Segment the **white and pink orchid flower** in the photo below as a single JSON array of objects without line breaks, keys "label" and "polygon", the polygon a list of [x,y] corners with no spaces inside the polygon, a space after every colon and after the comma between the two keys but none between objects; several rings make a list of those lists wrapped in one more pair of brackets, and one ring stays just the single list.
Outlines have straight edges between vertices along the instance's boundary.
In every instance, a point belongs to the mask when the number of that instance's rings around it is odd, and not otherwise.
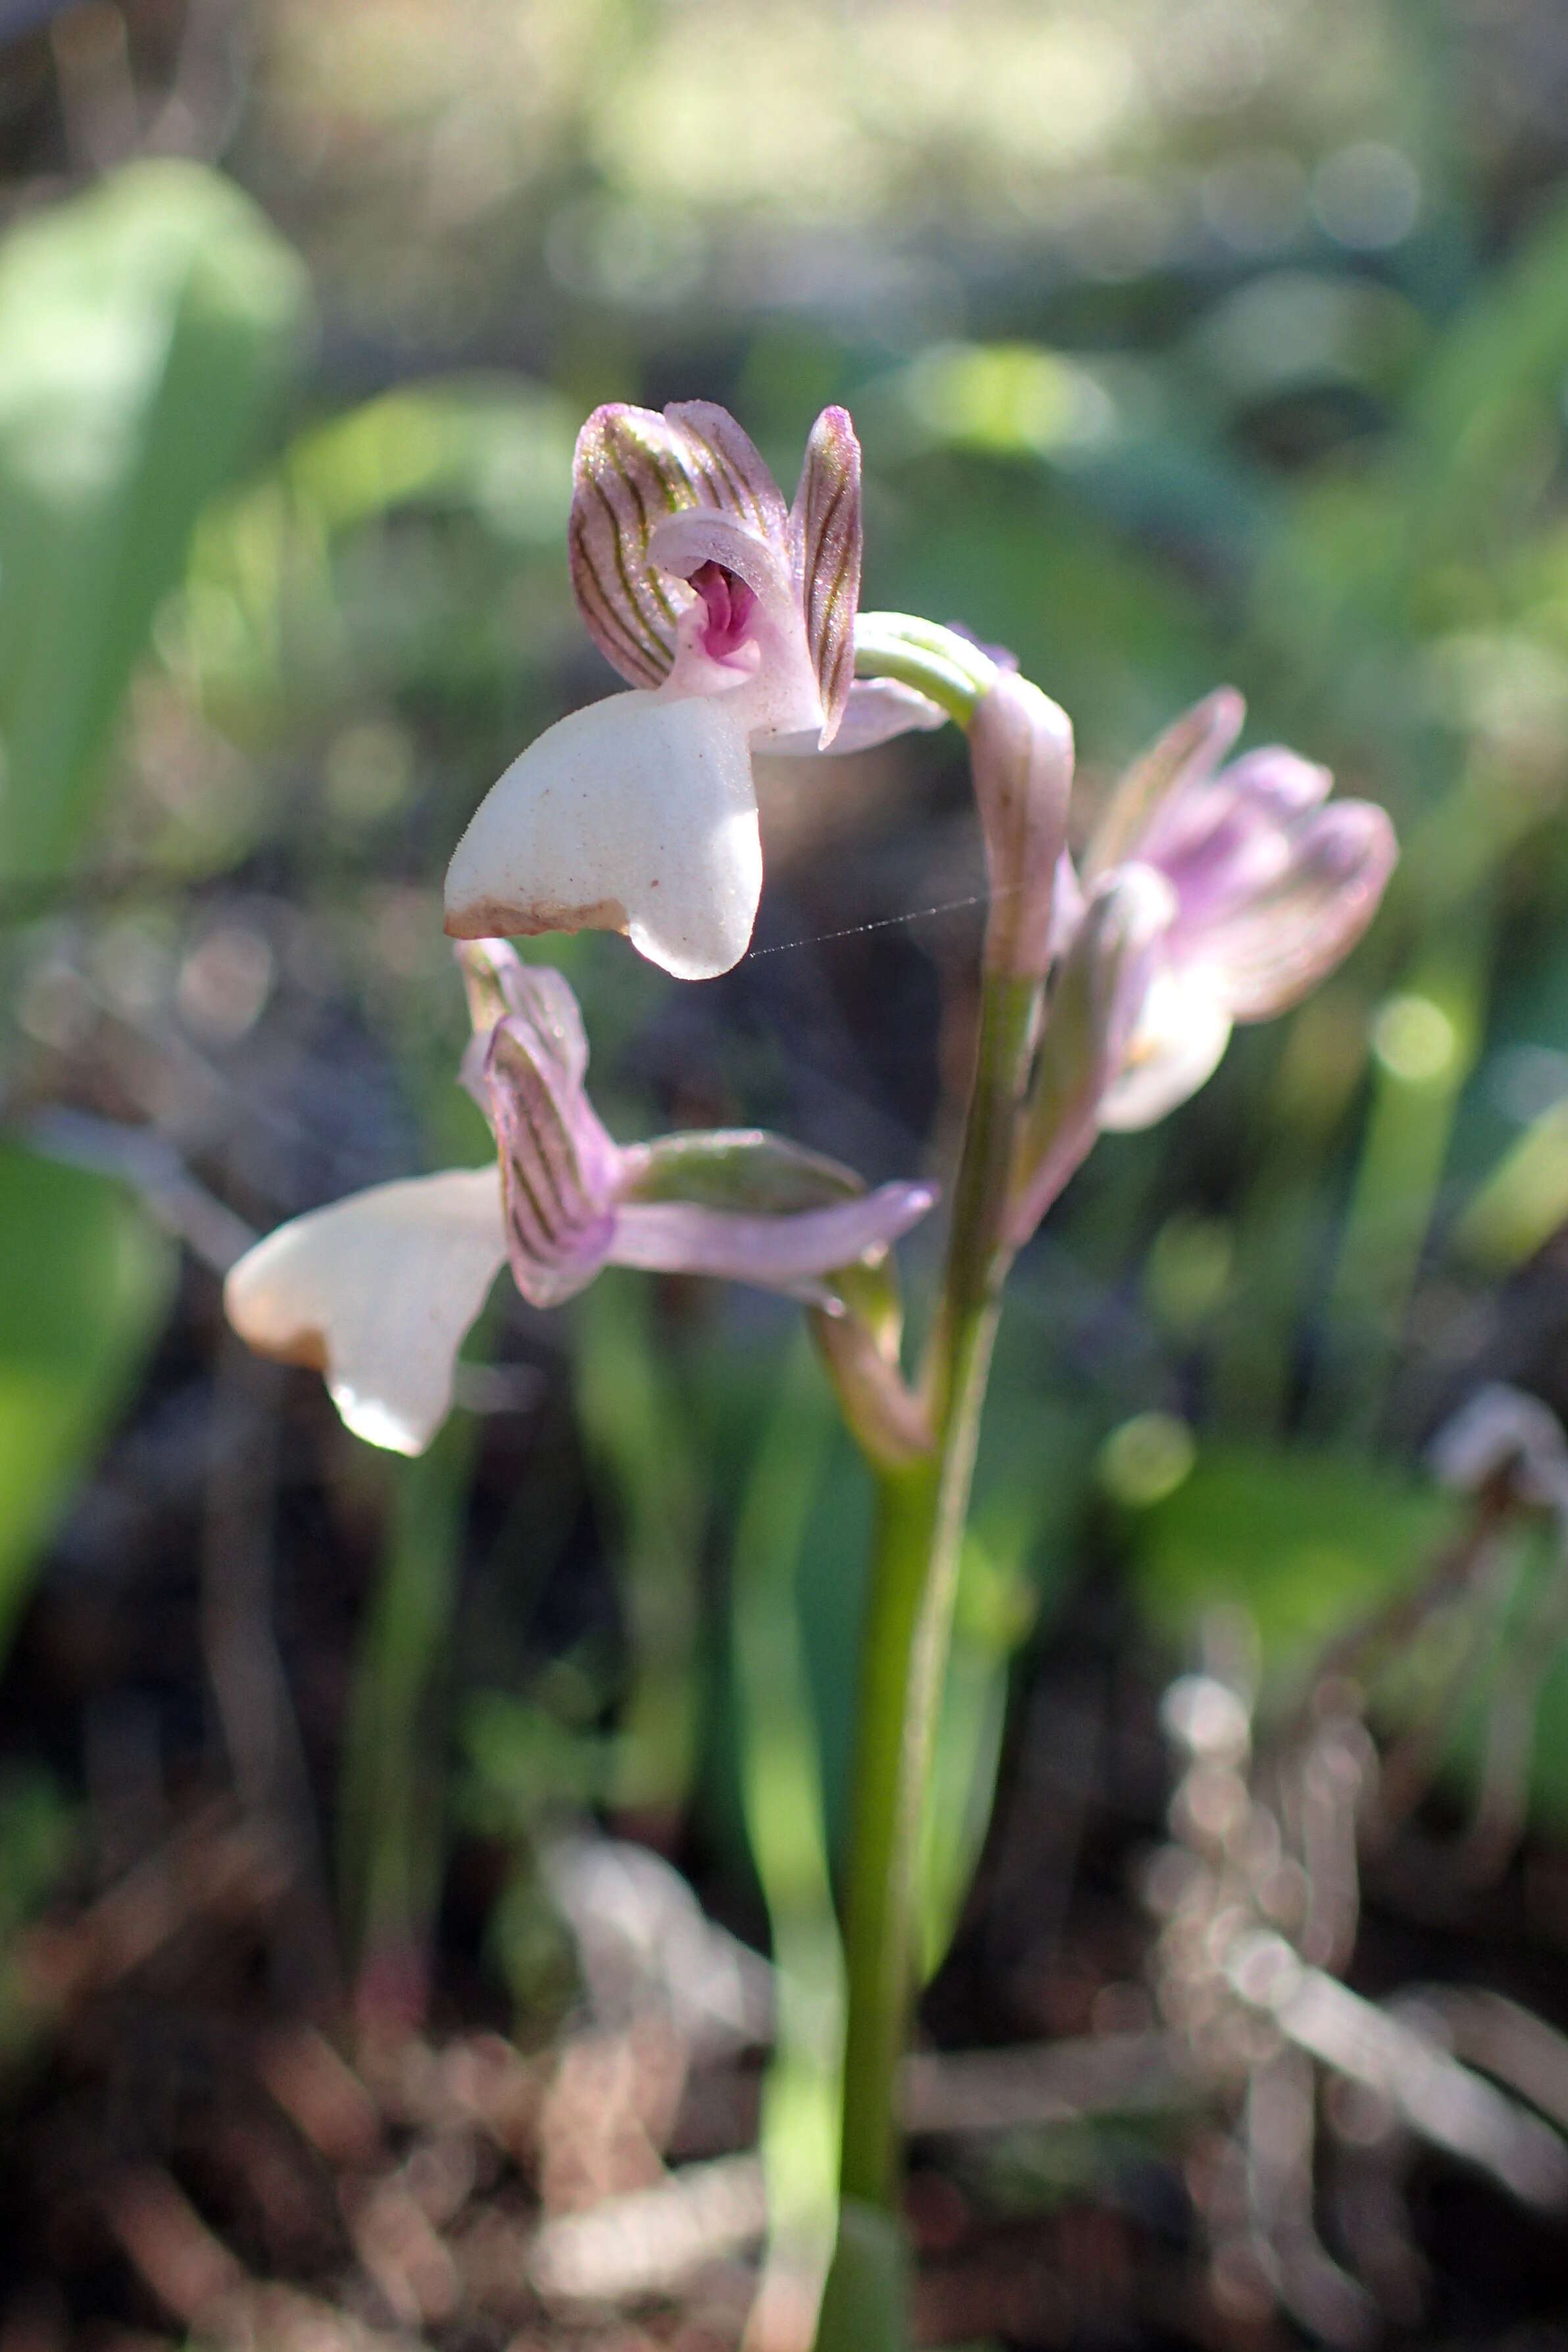
[{"label": "white and pink orchid flower", "polygon": [[1180,719],[1121,781],[1090,843],[1084,873],[1089,883],[1121,865],[1143,864],[1163,878],[1173,893],[1173,909],[1122,1065],[1100,1108],[1100,1127],[1126,1130],[1153,1124],[1203,1086],[1219,1063],[1235,1024],[1268,1020],[1295,1005],[1344,959],[1372,920],[1397,857],[1396,841],[1385,810],[1355,799],[1329,803],[1331,772],[1279,745],[1262,748],[1220,766],[1244,723],[1245,703],[1234,689],[1221,688]]},{"label": "white and pink orchid flower", "polygon": [[842,1303],[829,1276],[859,1263],[875,1264],[935,1200],[931,1186],[894,1182],[868,1192],[849,1170],[757,1130],[681,1133],[624,1148],[610,1138],[585,1094],[587,1044],[574,993],[558,971],[523,964],[503,940],[483,940],[461,951],[477,1028],[463,1071],[496,1136],[499,1158],[487,1164],[379,1185],[287,1223],[246,1253],[227,1276],[224,1305],[232,1326],[258,1351],[321,1370],[344,1424],[366,1441],[408,1454],[424,1451],[451,1408],[456,1355],[505,1262],[530,1304],[554,1307],[582,1289],[608,1264],[721,1277],[782,1292],[835,1313]]},{"label": "white and pink orchid flower", "polygon": [[788,507],[753,444],[726,411],[714,404],[687,401],[659,413],[615,403],[594,412],[578,436],[568,541],[572,584],[588,633],[631,688],[567,716],[529,747],[489,792],[458,845],[446,879],[447,930],[459,939],[597,928],[623,930],[644,955],[681,979],[709,978],[730,969],[746,951],[761,892],[762,857],[752,752],[860,749],[912,727],[940,725],[943,714],[921,695],[890,681],[854,681],[854,635],[861,561],[860,450],[847,412],[830,406],[816,420],[794,506]]},{"label": "white and pink orchid flower", "polygon": [[1117,788],[1089,845],[1081,882],[1065,856],[1059,865],[1051,919],[1060,958],[1037,1073],[1022,1124],[1011,1228],[1015,1242],[1026,1240],[1101,1131],[1154,1125],[1205,1084],[1220,1061],[1235,1024],[1268,1020],[1295,1005],[1347,955],[1373,916],[1398,854],[1393,828],[1382,807],[1354,799],[1328,803],[1331,775],[1281,746],[1256,750],[1222,767],[1246,715],[1241,696],[1224,688],[1186,713],[1133,767]]}]

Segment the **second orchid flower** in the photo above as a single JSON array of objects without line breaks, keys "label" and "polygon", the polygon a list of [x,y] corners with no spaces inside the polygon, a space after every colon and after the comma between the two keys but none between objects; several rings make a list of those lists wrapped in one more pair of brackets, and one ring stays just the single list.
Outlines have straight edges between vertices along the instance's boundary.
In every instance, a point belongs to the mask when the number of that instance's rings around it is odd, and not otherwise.
[{"label": "second orchid flower", "polygon": [[462,950],[475,1032],[463,1071],[495,1134],[499,1157],[489,1164],[382,1184],[290,1221],[249,1250],[228,1275],[224,1301],[230,1323],[258,1351],[322,1370],[344,1424],[366,1441],[410,1454],[424,1451],[450,1408],[457,1353],[504,1263],[530,1304],[552,1308],[583,1289],[606,1264],[717,1276],[782,1292],[834,1315],[843,1309],[836,1272],[879,1260],[935,1200],[930,1185],[894,1181],[869,1192],[840,1165],[758,1129],[684,1132],[623,1148],[605,1129],[584,1091],[587,1046],[574,995],[557,971],[523,964],[504,940],[482,940]]}]

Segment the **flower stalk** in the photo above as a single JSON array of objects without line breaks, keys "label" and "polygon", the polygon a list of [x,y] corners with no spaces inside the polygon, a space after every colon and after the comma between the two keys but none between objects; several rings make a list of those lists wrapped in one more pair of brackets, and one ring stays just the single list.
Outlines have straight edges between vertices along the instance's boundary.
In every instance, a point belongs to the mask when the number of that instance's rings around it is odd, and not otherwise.
[{"label": "flower stalk", "polygon": [[974,1080],[966,1121],[939,1310],[920,1382],[933,1436],[931,1453],[905,1465],[879,1467],[875,1537],[862,1654],[847,1898],[848,1988],[841,2187],[844,2197],[891,2212],[900,2187],[897,2085],[914,1995],[920,1824],[931,1763],[976,1445],[1003,1288],[1012,1254],[1004,1236],[1007,1184],[1020,1097],[1040,991],[1039,983],[993,972],[984,981]]},{"label": "flower stalk", "polygon": [[920,1833],[950,1642],[964,1524],[1002,1291],[1012,1259],[1007,1214],[1018,1121],[1041,1010],[1046,963],[1018,969],[1019,895],[1033,885],[1045,895],[1030,930],[1048,928],[1051,881],[1065,830],[1066,782],[1054,763],[1033,826],[1021,822],[1016,793],[1000,794],[986,772],[988,724],[998,688],[1011,696],[1011,680],[966,640],[916,624],[926,643],[861,623],[860,661],[940,701],[969,728],[994,880],[973,1077],[965,1119],[940,1299],[918,1386],[932,1440],[929,1453],[905,1463],[875,1462],[878,1507],[861,1666],[847,1895],[848,1967],[841,2193],[853,2205],[895,2213],[901,2179],[897,2085],[915,1991]]},{"label": "flower stalk", "polygon": [[939,1304],[917,1391],[931,1431],[930,1451],[904,1461],[867,1447],[879,1485],[876,1530],[864,1634],[847,1894],[847,1992],[839,2241],[823,2305],[818,2352],[901,2342],[898,2083],[915,1999],[919,1850],[954,1610],[962,1544],[1001,1297],[1012,1262],[1106,1125],[1145,1124],[1206,1078],[1236,1018],[1268,1017],[1336,963],[1372,914],[1394,855],[1383,813],[1352,802],[1322,811],[1327,774],[1275,750],[1215,773],[1241,723],[1240,698],[1222,693],[1179,722],[1128,778],[1100,827],[1081,885],[1064,849],[1074,750],[1066,717],[1035,688],[956,635],[887,614],[857,625],[861,666],[936,702],[967,730],[991,886],[977,1045]]}]

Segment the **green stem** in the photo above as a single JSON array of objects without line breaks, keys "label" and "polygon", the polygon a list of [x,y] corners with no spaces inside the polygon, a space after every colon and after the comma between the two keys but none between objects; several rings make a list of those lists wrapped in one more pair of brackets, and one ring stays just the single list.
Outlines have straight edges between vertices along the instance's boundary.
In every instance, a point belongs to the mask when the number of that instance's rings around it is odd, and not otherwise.
[{"label": "green stem", "polygon": [[914,1995],[920,1832],[948,1651],[963,1529],[1001,1291],[1011,1255],[1000,1237],[1014,1129],[1038,998],[1037,982],[986,976],[976,1068],[957,1181],[942,1302],[927,1360],[924,1384],[937,1444],[930,1459],[879,1474],[877,1524],[862,1658],[847,1902],[848,1990],[841,2189],[844,2198],[892,2212],[899,2200],[901,2150],[896,2114],[897,2083]]}]

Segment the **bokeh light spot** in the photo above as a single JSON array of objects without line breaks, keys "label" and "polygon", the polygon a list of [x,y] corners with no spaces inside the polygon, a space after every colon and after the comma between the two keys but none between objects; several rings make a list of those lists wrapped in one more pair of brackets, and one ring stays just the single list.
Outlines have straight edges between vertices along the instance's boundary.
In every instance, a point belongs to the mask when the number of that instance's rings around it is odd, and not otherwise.
[{"label": "bokeh light spot", "polygon": [[1196,1456],[1193,1432],[1182,1419],[1163,1412],[1151,1411],[1134,1416],[1111,1433],[1102,1446],[1099,1465],[1100,1484],[1115,1500],[1136,1508],[1151,1507],[1174,1492],[1188,1476]]},{"label": "bokeh light spot", "polygon": [[1373,1054],[1385,1071],[1400,1082],[1410,1085],[1430,1084],[1445,1076],[1455,1061],[1458,1040],[1453,1022],[1439,1005],[1425,995],[1412,992],[1393,995],[1380,1007],[1373,1020],[1371,1035]]},{"label": "bokeh light spot", "polygon": [[1324,230],[1338,243],[1352,250],[1381,251],[1402,242],[1415,228],[1421,210],[1421,180],[1413,163],[1400,150],[1380,142],[1358,142],[1337,150],[1321,163],[1313,178],[1312,206]]}]

